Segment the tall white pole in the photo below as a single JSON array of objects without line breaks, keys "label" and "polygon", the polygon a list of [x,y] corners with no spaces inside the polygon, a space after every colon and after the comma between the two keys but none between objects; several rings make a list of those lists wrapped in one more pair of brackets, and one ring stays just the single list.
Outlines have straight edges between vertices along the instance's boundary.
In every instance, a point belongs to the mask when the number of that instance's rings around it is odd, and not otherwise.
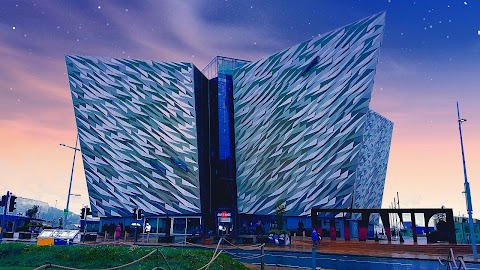
[{"label": "tall white pole", "polygon": [[467,176],[465,157],[464,150],[462,133],[461,124],[467,120],[460,118],[459,106],[457,101],[457,110],[459,130],[461,147],[464,176],[464,187],[466,198],[467,208],[469,223],[469,227],[470,231],[473,256],[475,261],[477,261],[478,257],[476,243],[476,237],[474,232],[473,219],[472,214],[473,210],[471,198],[470,187]]}]

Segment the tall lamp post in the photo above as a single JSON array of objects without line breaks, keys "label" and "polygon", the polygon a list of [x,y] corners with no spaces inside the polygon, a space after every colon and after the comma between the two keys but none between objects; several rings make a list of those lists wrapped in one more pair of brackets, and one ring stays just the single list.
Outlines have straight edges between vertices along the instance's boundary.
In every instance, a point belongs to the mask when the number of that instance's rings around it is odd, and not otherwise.
[{"label": "tall lamp post", "polygon": [[79,137],[77,132],[76,142],[75,143],[75,147],[68,146],[64,144],[60,144],[60,146],[63,146],[69,148],[74,149],[74,153],[72,166],[70,180],[67,198],[66,208],[64,210],[64,214],[63,229],[67,228],[66,227],[67,218],[69,209],[69,204],[71,193],[72,180],[73,178],[74,168],[76,156],[76,152],[81,150],[77,148],[78,144]]},{"label": "tall lamp post", "polygon": [[462,135],[462,131],[461,127],[462,123],[466,121],[466,119],[460,118],[459,106],[457,101],[457,108],[458,122],[460,138],[461,149],[462,153],[462,157],[464,176],[464,190],[466,198],[467,209],[469,222],[469,227],[470,231],[473,256],[475,261],[477,261],[478,257],[476,243],[476,237],[474,231],[472,212],[473,212],[472,203],[471,199],[470,186],[468,181],[466,167]]}]

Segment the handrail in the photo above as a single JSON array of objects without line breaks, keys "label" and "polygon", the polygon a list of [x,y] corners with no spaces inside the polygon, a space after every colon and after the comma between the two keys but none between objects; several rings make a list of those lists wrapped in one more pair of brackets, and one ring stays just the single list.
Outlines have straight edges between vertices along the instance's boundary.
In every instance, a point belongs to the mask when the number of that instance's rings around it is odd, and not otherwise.
[{"label": "handrail", "polygon": [[459,261],[459,265],[458,269],[465,270],[467,270],[467,267],[463,258],[463,256],[458,256],[457,259]]},{"label": "handrail", "polygon": [[[439,256],[438,261],[441,266],[446,266],[446,269],[448,270],[457,269],[457,265],[454,258],[455,258],[454,255],[453,250],[451,247],[449,250],[449,253],[445,262],[440,258]],[[454,267],[453,269],[452,267],[452,262]]]},{"label": "handrail", "polygon": [[[450,247],[448,256],[446,260],[444,260],[439,257],[438,260],[440,266],[446,266],[446,269],[449,270],[467,270],[467,269],[463,256],[459,256],[455,259],[454,253],[452,247],[451,249]],[[457,263],[458,260],[458,265]]]}]

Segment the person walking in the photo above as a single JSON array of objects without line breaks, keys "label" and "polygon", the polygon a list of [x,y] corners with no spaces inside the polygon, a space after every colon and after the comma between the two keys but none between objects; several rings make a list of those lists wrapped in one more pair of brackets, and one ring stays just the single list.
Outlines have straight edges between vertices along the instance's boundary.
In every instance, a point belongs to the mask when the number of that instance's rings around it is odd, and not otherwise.
[{"label": "person walking", "polygon": [[319,243],[319,237],[317,232],[315,228],[312,231],[312,236],[313,246],[316,247],[317,243],[318,241]]},{"label": "person walking", "polygon": [[149,240],[149,237],[151,229],[151,225],[147,222],[145,226],[145,232],[147,235],[146,241],[148,244]]},{"label": "person walking", "polygon": [[119,223],[116,228],[115,231],[114,238],[115,236],[115,241],[118,242],[120,241],[121,231],[121,227],[120,223]]}]

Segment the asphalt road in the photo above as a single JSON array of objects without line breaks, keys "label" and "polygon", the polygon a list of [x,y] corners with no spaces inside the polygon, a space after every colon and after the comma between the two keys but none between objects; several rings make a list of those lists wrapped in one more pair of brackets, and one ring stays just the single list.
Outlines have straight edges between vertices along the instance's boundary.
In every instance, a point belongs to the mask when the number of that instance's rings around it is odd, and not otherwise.
[{"label": "asphalt road", "polygon": [[[346,255],[333,255],[316,253],[316,263],[317,269],[333,269],[378,270],[417,270],[446,269],[445,266],[439,268],[439,261],[428,260],[410,259],[377,258],[373,257]],[[274,251],[265,250],[265,264],[279,266],[301,269],[311,269],[312,265],[312,253],[289,251],[290,252]],[[260,250],[251,251],[238,249],[232,250],[226,250],[227,254],[240,261],[252,264],[260,264],[260,258],[251,258],[260,255]],[[473,270],[477,269],[480,270],[480,264],[474,264],[468,263],[467,268]]]}]

